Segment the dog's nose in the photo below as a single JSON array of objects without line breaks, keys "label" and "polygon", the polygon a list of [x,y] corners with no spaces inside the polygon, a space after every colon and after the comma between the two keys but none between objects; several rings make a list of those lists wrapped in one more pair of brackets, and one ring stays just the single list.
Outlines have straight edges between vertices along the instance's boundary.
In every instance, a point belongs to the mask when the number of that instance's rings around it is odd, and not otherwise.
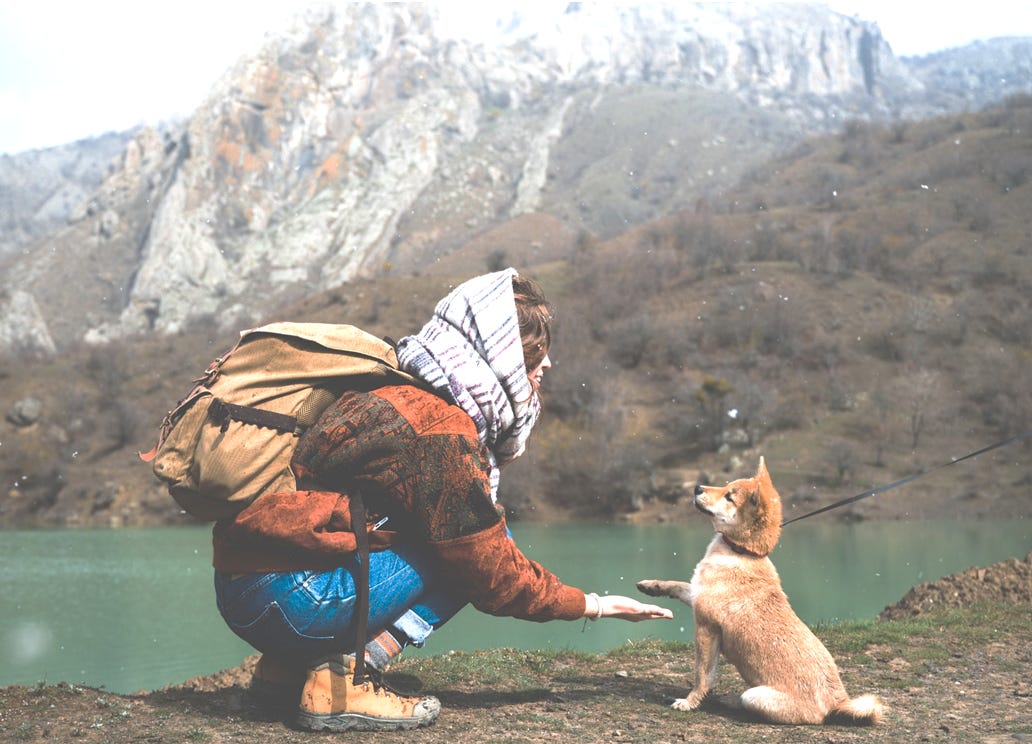
[{"label": "dog's nose", "polygon": [[702,495],[704,491],[704,488],[702,484],[697,484],[694,489],[694,495],[697,496]]}]

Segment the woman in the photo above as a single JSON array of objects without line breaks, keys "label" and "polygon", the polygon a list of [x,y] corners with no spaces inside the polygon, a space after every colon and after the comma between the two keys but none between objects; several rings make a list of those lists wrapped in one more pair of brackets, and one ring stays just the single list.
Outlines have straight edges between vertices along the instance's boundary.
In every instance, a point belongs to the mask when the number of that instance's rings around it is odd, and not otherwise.
[{"label": "woman", "polygon": [[551,364],[548,354],[552,319],[549,305],[536,283],[510,269],[477,277],[460,285],[437,305],[434,316],[417,335],[406,337],[398,345],[399,366],[425,385],[391,384],[345,392],[299,441],[292,463],[301,491],[263,496],[230,520],[217,523],[214,530],[215,585],[220,611],[235,633],[264,653],[254,675],[256,688],[279,684],[300,693],[298,725],[315,730],[387,730],[427,725],[435,720],[441,707],[435,697],[405,697],[355,674],[356,580],[360,567],[351,514],[360,493],[369,531],[369,640],[360,659],[380,671],[408,644],[419,646],[467,603],[488,614],[538,621],[615,617],[633,621],[672,617],[670,610],[622,596],[598,596],[567,585],[516,548],[496,499],[500,468],[520,456],[540,412],[538,385]]}]

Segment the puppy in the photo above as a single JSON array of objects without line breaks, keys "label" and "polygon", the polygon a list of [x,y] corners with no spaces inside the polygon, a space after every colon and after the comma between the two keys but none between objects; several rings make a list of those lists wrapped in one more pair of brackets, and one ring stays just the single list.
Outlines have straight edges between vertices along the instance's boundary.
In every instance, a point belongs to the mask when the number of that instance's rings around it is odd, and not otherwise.
[{"label": "puppy", "polygon": [[675,700],[673,708],[687,712],[698,708],[714,683],[721,651],[750,687],[733,703],[779,724],[817,724],[834,721],[871,725],[881,720],[884,708],[876,696],[865,695],[850,700],[843,686],[835,662],[823,644],[794,613],[782,588],[778,574],[768,556],[780,537],[782,515],[780,499],[761,456],[756,476],[731,482],[723,487],[696,486],[694,506],[711,517],[716,534],[694,572],[691,582],[643,580],[636,585],[645,595],[673,597],[693,607],[696,626],[695,642],[696,662],[694,686],[686,698]]}]

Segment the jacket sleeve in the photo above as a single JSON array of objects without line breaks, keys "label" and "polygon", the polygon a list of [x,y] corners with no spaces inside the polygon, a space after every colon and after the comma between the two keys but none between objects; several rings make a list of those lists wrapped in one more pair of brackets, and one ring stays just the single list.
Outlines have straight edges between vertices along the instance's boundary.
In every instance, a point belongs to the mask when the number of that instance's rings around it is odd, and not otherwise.
[{"label": "jacket sleeve", "polygon": [[556,619],[575,620],[584,616],[585,602],[583,590],[563,584],[557,577],[542,566],[526,557],[507,534],[503,521],[478,533],[431,544],[431,549],[447,572],[455,577],[456,584],[467,587],[469,600],[479,611],[498,616],[510,616],[539,622]]}]

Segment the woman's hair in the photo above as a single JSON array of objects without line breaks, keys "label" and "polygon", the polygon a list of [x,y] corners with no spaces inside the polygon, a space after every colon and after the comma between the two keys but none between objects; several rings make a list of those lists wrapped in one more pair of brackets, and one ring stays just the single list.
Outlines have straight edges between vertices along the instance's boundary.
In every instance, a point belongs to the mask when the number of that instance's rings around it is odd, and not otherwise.
[{"label": "woman's hair", "polygon": [[513,279],[514,296],[525,363],[528,372],[533,371],[543,361],[549,350],[551,342],[551,324],[553,320],[553,309],[537,282],[527,276],[515,275]]}]

